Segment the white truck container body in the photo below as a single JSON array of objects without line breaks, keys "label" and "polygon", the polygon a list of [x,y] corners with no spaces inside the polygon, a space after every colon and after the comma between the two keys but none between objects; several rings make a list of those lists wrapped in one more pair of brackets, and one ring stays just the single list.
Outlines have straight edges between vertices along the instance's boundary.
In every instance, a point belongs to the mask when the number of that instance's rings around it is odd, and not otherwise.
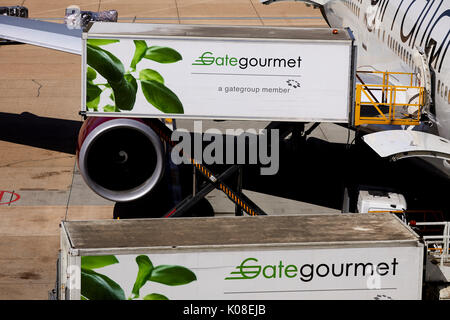
[{"label": "white truck container body", "polygon": [[[353,37],[348,29],[307,28],[275,27],[187,25],[95,22],[83,33],[82,112],[89,116],[154,117],[202,119],[268,120],[349,123],[350,108],[353,104],[354,54]],[[103,70],[109,63],[114,71]]]},{"label": "white truck container body", "polygon": [[[231,217],[82,221],[64,221],[61,225],[61,255],[59,264],[58,297],[62,299],[98,298],[97,286],[93,286],[92,277],[101,277],[102,282],[115,282],[113,298],[124,299],[129,298],[208,299],[421,299],[424,252],[423,245],[415,233],[391,214],[327,214],[322,215],[267,216],[251,217]],[[146,281],[139,283],[147,265]],[[96,265],[96,258],[111,262]]]}]

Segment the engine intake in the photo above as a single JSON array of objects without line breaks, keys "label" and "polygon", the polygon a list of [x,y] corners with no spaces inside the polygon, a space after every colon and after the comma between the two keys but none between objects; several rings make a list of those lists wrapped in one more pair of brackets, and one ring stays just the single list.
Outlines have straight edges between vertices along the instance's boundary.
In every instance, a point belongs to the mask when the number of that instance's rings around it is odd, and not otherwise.
[{"label": "engine intake", "polygon": [[78,164],[82,177],[90,188],[104,198],[118,202],[127,202],[141,198],[150,192],[157,184],[163,175],[164,169],[164,147],[159,137],[148,125],[144,119],[102,118],[92,117],[85,121],[80,131],[77,150]]}]

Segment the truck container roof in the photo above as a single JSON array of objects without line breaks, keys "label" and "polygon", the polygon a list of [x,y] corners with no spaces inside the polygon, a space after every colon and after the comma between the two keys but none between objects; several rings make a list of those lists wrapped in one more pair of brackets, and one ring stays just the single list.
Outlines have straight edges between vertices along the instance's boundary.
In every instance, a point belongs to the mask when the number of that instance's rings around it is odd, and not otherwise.
[{"label": "truck container roof", "polygon": [[249,217],[166,218],[115,220],[63,221],[62,226],[66,232],[72,248],[86,251],[103,249],[146,248],[166,248],[207,247],[211,248],[245,246],[278,246],[295,245],[321,247],[340,246],[380,246],[417,245],[418,241],[417,235],[397,218],[389,214],[323,214],[315,215],[265,216]]},{"label": "truck container roof", "polygon": [[[137,38],[158,37],[182,37],[205,38],[229,38],[252,39],[296,40],[321,41],[353,41],[351,34],[345,29],[315,28],[283,27],[259,26],[240,26],[218,25],[191,25],[165,24],[131,23],[97,22],[93,22],[87,28],[84,37],[92,38],[103,37],[117,37],[121,38],[128,37]],[[337,29],[337,33],[332,31]]]}]

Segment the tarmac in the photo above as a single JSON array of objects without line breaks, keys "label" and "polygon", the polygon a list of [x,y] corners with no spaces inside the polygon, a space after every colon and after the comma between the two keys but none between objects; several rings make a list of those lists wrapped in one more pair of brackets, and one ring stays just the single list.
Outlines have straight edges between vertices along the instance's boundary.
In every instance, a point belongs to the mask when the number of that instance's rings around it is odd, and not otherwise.
[{"label": "tarmac", "polygon": [[[54,288],[56,276],[56,261],[59,248],[59,223],[63,220],[109,219],[113,217],[114,203],[104,199],[92,192],[84,182],[76,166],[75,143],[82,119],[79,115],[81,95],[81,60],[80,56],[27,45],[0,46],[0,270],[0,299],[47,299],[49,290]],[[23,5],[29,9],[29,17],[62,23],[65,8],[73,4],[79,5],[82,10],[119,10],[119,22],[156,23],[255,25],[327,27],[319,11],[300,3],[285,2],[264,6],[257,0],[232,0],[224,2],[217,0],[138,0],[118,1],[112,0],[88,1],[51,0],[47,1],[27,0],[23,1],[0,1],[0,6]],[[244,189],[245,194],[270,214],[333,213],[340,212],[336,208],[318,205]],[[331,124],[322,124],[311,134],[318,139],[333,143],[345,143],[349,138],[347,129]],[[234,206],[220,191],[214,191],[207,196],[217,214],[234,214]],[[227,121],[208,125],[229,125],[240,128],[263,126],[263,123],[232,123]],[[186,122],[178,125],[190,126]]]}]

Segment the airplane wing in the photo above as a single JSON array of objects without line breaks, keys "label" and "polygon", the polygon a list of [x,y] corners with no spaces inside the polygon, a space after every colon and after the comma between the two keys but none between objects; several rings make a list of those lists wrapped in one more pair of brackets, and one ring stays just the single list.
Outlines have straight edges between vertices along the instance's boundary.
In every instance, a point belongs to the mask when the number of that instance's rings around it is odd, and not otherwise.
[{"label": "airplane wing", "polygon": [[69,29],[66,25],[62,24],[48,22],[31,19],[0,15],[0,38],[21,42],[34,45],[75,54],[81,55],[81,39],[82,31],[79,29]]}]

